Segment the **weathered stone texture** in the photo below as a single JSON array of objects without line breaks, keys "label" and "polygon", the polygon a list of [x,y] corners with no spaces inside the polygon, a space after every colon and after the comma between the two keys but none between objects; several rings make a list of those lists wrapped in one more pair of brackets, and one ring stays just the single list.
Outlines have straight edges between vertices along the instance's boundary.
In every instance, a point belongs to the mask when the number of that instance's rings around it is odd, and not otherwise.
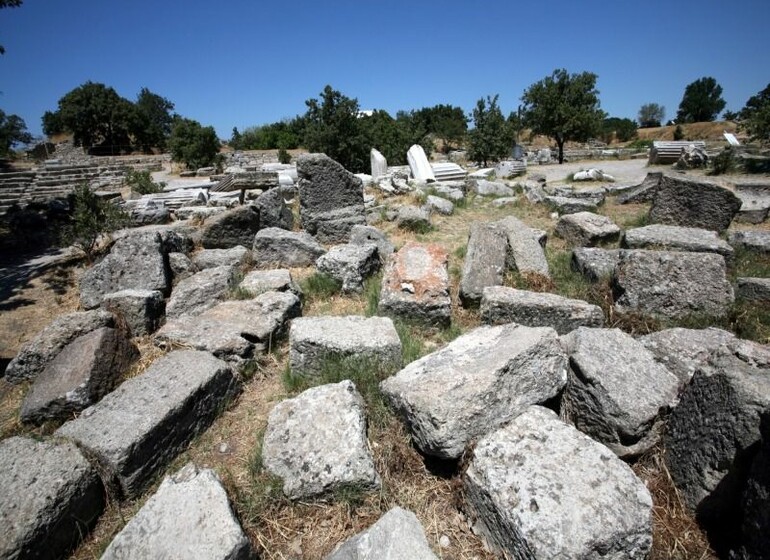
[{"label": "weathered stone texture", "polygon": [[555,233],[572,245],[585,246],[592,246],[602,242],[611,242],[617,240],[620,234],[620,228],[605,216],[598,215],[591,212],[579,212],[562,216],[556,224]]},{"label": "weathered stone texture", "polygon": [[256,265],[262,268],[273,267],[285,267],[289,268],[313,266],[318,258],[325,253],[325,249],[310,235],[304,232],[292,232],[277,228],[267,228],[260,231],[255,237],[253,243],[253,257]]},{"label": "weathered stone texture", "polygon": [[653,225],[630,229],[625,232],[622,243],[623,247],[634,249],[643,249],[647,248],[691,252],[706,252],[719,254],[723,256],[728,264],[732,261],[734,249],[725,241],[720,238],[715,231],[702,229],[658,224]]},{"label": "weathered stone texture", "polygon": [[238,246],[248,247],[252,244],[255,234],[260,230],[260,213],[258,207],[251,205],[244,205],[216,215],[207,219],[200,230],[200,242],[203,247],[209,249],[226,249]]},{"label": "weathered stone texture", "polygon": [[507,237],[502,229],[494,225],[481,222],[472,222],[462,272],[459,295],[464,306],[478,306],[482,298],[482,293],[485,287],[502,285],[506,268],[507,248]]},{"label": "weathered stone texture", "polygon": [[165,313],[165,303],[162,292],[155,290],[124,290],[104,296],[101,307],[116,315],[121,317],[130,330],[131,336],[142,336],[153,333],[159,327]]},{"label": "weathered stone texture", "polygon": [[722,232],[726,230],[741,207],[741,200],[730,190],[711,182],[682,175],[664,175],[655,193],[649,215],[650,222],[656,223],[706,229]]},{"label": "weathered stone texture", "polygon": [[169,319],[176,318],[186,314],[197,315],[212,307],[226,298],[228,291],[234,287],[236,281],[235,277],[236,269],[232,266],[220,266],[203,270],[183,280],[175,287],[166,307],[166,314]]},{"label": "weathered stone texture", "polygon": [[316,261],[316,267],[319,272],[323,273],[340,282],[342,293],[359,293],[363,291],[364,280],[380,269],[380,260],[378,254],[377,246],[373,244],[363,245],[351,244],[335,245]]}]

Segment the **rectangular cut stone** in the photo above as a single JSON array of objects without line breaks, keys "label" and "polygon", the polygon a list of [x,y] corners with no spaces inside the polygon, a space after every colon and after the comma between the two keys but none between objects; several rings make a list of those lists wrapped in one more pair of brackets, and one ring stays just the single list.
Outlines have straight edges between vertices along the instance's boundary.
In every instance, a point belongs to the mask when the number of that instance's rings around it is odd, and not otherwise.
[{"label": "rectangular cut stone", "polygon": [[478,306],[482,298],[482,293],[485,287],[502,285],[506,267],[507,247],[507,241],[505,233],[499,228],[491,224],[480,222],[473,222],[471,225],[460,285],[460,297],[464,306]]},{"label": "rectangular cut stone", "polygon": [[422,244],[411,242],[403,246],[388,262],[383,277],[379,308],[381,314],[394,316],[409,322],[432,326],[444,327],[449,325],[451,318],[451,301],[449,292],[448,261],[448,254],[442,246],[435,244]]},{"label": "rectangular cut stone", "polygon": [[407,159],[412,175],[416,180],[424,182],[432,181],[436,180],[433,170],[427,158],[423,148],[418,143],[410,147],[407,153]]},{"label": "rectangular cut stone", "polygon": [[550,277],[549,269],[543,246],[545,242],[539,231],[529,227],[523,222],[512,216],[509,216],[495,223],[507,234],[508,244],[508,267],[518,271],[523,274],[533,274]]},{"label": "rectangular cut stone", "polygon": [[587,279],[594,282],[611,277],[619,258],[620,250],[616,249],[586,248],[581,247],[573,250],[571,262],[571,268],[580,273]]},{"label": "rectangular cut stone", "polygon": [[659,224],[646,226],[627,230],[623,237],[622,246],[633,249],[661,249],[690,252],[708,252],[722,255],[728,264],[732,261],[734,250],[728,243],[719,237],[715,231],[703,229]]},{"label": "rectangular cut stone", "polygon": [[216,418],[229,397],[236,391],[236,384],[231,371],[227,364],[208,353],[199,351],[179,350],[168,354],[158,359],[141,375],[128,380],[97,404],[85,410],[79,418],[66,423],[56,431],[57,435],[73,440],[90,456],[97,460],[106,481],[117,483],[123,495],[133,497],[140,494],[158,471],[164,467]]},{"label": "rectangular cut stone", "polygon": [[698,178],[687,177],[682,175],[664,175],[658,188],[655,193],[649,215],[650,222],[706,229],[722,232],[726,230],[740,209],[742,202],[732,191],[720,185]]}]

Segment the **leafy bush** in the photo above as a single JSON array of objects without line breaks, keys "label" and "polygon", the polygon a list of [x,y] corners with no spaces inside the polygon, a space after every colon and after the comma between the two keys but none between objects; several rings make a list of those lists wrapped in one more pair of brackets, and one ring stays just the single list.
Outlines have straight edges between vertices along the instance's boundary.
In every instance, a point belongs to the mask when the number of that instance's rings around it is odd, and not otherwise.
[{"label": "leafy bush", "polygon": [[134,192],[141,195],[158,193],[162,192],[165,185],[165,183],[155,183],[152,179],[151,175],[149,171],[139,171],[132,169],[128,169],[124,182]]},{"label": "leafy bush", "polygon": [[630,143],[626,147],[627,149],[636,150],[644,150],[653,147],[653,140],[640,139],[636,139]]},{"label": "leafy bush", "polygon": [[279,163],[284,164],[289,164],[291,161],[291,156],[288,152],[284,147],[280,147],[278,151],[278,157]]},{"label": "leafy bush", "polygon": [[85,182],[76,187],[72,195],[71,204],[73,211],[71,223],[67,226],[64,237],[65,241],[83,252],[88,262],[92,262],[99,237],[128,225],[130,218],[124,211],[114,204],[96,195]]},{"label": "leafy bush", "polygon": [[678,141],[683,140],[685,136],[682,127],[679,125],[677,125],[673,133],[673,139],[674,141]]},{"label": "leafy bush", "polygon": [[169,145],[173,161],[180,162],[186,165],[190,169],[196,169],[202,167],[210,166],[215,163],[220,147],[220,143],[212,126],[204,127],[196,121],[179,117],[175,120],[172,130]]}]

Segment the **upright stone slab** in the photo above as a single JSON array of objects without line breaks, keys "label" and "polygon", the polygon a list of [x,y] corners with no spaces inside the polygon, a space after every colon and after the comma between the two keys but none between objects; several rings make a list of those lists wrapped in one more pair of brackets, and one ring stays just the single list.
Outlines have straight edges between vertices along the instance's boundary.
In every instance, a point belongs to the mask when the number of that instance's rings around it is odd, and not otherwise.
[{"label": "upright stone slab", "polygon": [[581,327],[562,338],[562,343],[569,357],[570,372],[561,407],[562,415],[583,432],[604,444],[621,457],[639,455],[659,441],[663,415],[676,404],[679,382],[676,377],[656,361],[643,345],[618,329],[595,329]]},{"label": "upright stone slab", "polygon": [[196,316],[185,315],[167,322],[156,334],[155,341],[159,346],[176,345],[207,351],[224,360],[237,366],[259,354],[269,351],[284,335],[289,320],[300,315],[301,307],[299,298],[292,292],[265,292],[250,300],[236,300],[223,302]]},{"label": "upright stone slab", "polygon": [[112,541],[102,556],[102,560],[127,560],[137,558],[183,558],[191,560],[211,560],[218,559],[241,560],[253,560],[257,557],[232,510],[225,490],[217,474],[212,469],[201,469],[190,462],[175,474],[165,478],[158,489]]},{"label": "upright stone slab", "polygon": [[492,224],[481,222],[472,222],[461,276],[459,295],[464,307],[477,307],[481,301],[483,291],[486,287],[502,285],[506,268],[507,248],[507,238],[504,231]]},{"label": "upright stone slab", "polygon": [[365,403],[351,381],[345,380],[339,383],[310,388],[294,398],[284,400],[273,408],[270,413],[262,447],[263,465],[270,473],[283,479],[283,493],[291,499],[320,497],[346,486],[373,490],[380,487],[380,479],[376,471],[366,436]]},{"label": "upright stone slab", "polygon": [[619,260],[620,250],[615,249],[609,250],[598,248],[575,248],[572,253],[571,268],[581,274],[590,281],[595,282],[605,279],[610,279]]},{"label": "upright stone slab", "polygon": [[0,519],[4,528],[0,533],[0,557],[7,559],[41,558],[50,559],[65,558],[78,542],[90,532],[104,509],[104,490],[96,471],[72,443],[43,442],[21,437],[12,437],[0,442]]},{"label": "upright stone slab", "polygon": [[169,319],[177,318],[186,314],[197,315],[212,307],[226,298],[228,291],[236,285],[235,266],[220,266],[215,268],[205,269],[181,281],[174,289],[166,307],[166,314]]},{"label": "upright stone slab", "polygon": [[604,313],[600,307],[581,300],[567,298],[554,294],[533,292],[501,286],[485,287],[481,299],[481,323],[494,325],[512,322],[531,327],[552,327],[560,334],[565,334],[579,327],[604,327]]},{"label": "upright stone slab", "polygon": [[437,180],[424,151],[424,149],[418,144],[416,144],[411,146],[407,152],[407,161],[413,178],[422,182],[432,182]]},{"label": "upright stone slab", "polygon": [[720,238],[715,231],[702,229],[658,224],[630,229],[625,232],[622,243],[623,247],[634,249],[662,249],[675,251],[715,253],[722,255],[728,264],[732,261],[734,250],[728,243]]},{"label": "upright stone slab", "polygon": [[495,551],[513,558],[542,559],[564,558],[575,559],[610,558],[644,560],[652,547],[652,501],[649,491],[628,466],[605,447],[561,421],[549,410],[534,405],[504,427],[482,438],[473,450],[470,464],[464,476],[465,495],[476,521],[476,527]]},{"label": "upright stone slab", "polygon": [[85,272],[80,281],[80,300],[82,308],[91,309],[98,307],[106,295],[112,293],[127,289],[158,290],[167,295],[170,288],[170,274],[166,262],[166,252],[161,234],[156,232],[134,233],[120,239],[114,244],[109,254],[101,261]]},{"label": "upright stone slab", "polygon": [[308,154],[298,157],[297,168],[299,179],[300,217],[302,228],[323,243],[343,243],[348,240],[351,228],[358,224],[362,225],[366,224],[363,196],[363,183],[341,165],[324,154]]},{"label": "upright stone slab", "polygon": [[34,380],[56,356],[71,342],[83,335],[103,327],[115,327],[115,319],[111,312],[103,310],[90,311],[69,313],[56,318],[32,339],[21,347],[17,355],[11,360],[6,369],[4,379],[11,383],[19,383],[25,380]]},{"label": "upright stone slab", "polygon": [[544,250],[545,240],[538,230],[531,228],[513,216],[509,216],[495,223],[506,233],[508,244],[508,267],[518,271],[523,274],[532,274],[546,277],[550,277],[549,269]]},{"label": "upright stone slab", "polygon": [[260,215],[260,228],[275,227],[288,230],[292,230],[294,226],[294,216],[290,207],[287,206],[286,199],[291,199],[292,195],[288,193],[283,189],[279,187],[270,189],[259,196],[253,205],[259,209]]},{"label": "upright stone slab", "polygon": [[253,241],[255,235],[260,228],[260,210],[254,205],[243,205],[211,217],[206,220],[200,231],[200,242],[203,247],[209,249],[226,249],[238,246],[248,247]]},{"label": "upright stone slab", "polygon": [[384,261],[395,251],[393,244],[389,241],[384,233],[378,229],[372,226],[356,225],[351,230],[350,239],[350,243],[360,245],[366,245],[372,243],[377,245],[380,259]]},{"label": "upright stone slab", "polygon": [[665,460],[672,478],[689,508],[694,510],[700,523],[716,541],[734,545],[740,534],[740,503],[752,461],[759,447],[761,436],[760,427],[761,415],[770,409],[770,376],[767,371],[755,368],[744,362],[726,348],[715,352],[706,366],[697,369],[690,383],[681,395],[681,400],[670,416],[664,440]]},{"label": "upright stone slab", "polygon": [[267,228],[260,231],[255,237],[253,243],[253,256],[255,264],[261,268],[284,267],[290,268],[297,267],[305,267],[314,265],[317,259],[325,253],[325,249],[308,233],[288,231],[278,228]]},{"label": "upright stone slab", "polygon": [[76,339],[65,347],[53,360],[36,379],[32,387],[25,397],[20,410],[21,422],[40,424],[47,420],[65,419],[97,402],[117,384],[120,378],[139,357],[139,351],[122,331],[107,327],[102,327]]},{"label": "upright stone slab", "polygon": [[239,245],[228,249],[203,249],[192,256],[192,264],[200,271],[207,269],[225,266],[236,267],[245,265],[251,258],[251,250]]},{"label": "upright stone slab", "polygon": [[55,434],[72,440],[97,462],[104,479],[119,488],[120,493],[129,498],[139,495],[151,481],[155,474],[176,457],[193,439],[210,425],[237,389],[232,372],[226,363],[205,352],[180,349],[155,360],[143,374],[129,379],[95,405],[85,410],[79,418],[65,423]]},{"label": "upright stone slab", "polygon": [[566,357],[559,344],[556,332],[549,328],[532,328],[509,324],[493,327],[483,326],[457,338],[445,347],[414,362],[380,384],[381,389],[390,403],[404,419],[413,441],[425,454],[447,459],[458,459],[472,441],[510,421],[530,405],[543,403],[558,394],[566,383]]},{"label": "upright stone slab", "polygon": [[358,360],[368,363],[367,367],[376,368],[383,372],[393,372],[402,366],[402,346],[397,332],[391,319],[385,317],[335,316],[323,316],[321,317],[301,317],[292,321],[289,337],[289,357],[292,374],[302,376],[316,376],[322,373],[323,368],[331,363],[347,359]]},{"label": "upright stone slab", "polygon": [[319,272],[323,273],[340,282],[342,293],[359,293],[363,291],[364,281],[380,269],[380,260],[378,254],[377,246],[373,244],[365,245],[346,244],[334,246],[316,261],[316,267]]},{"label": "upright stone slab", "polygon": [[324,560],[403,560],[438,560],[429,546],[423,528],[416,516],[411,512],[395,506],[385,514],[372,526],[341,544],[333,553]]},{"label": "upright stone slab", "polygon": [[383,276],[382,287],[378,309],[380,314],[393,316],[408,322],[438,327],[447,327],[451,319],[451,304],[447,263],[448,255],[444,248],[435,244],[421,244],[410,242],[403,246],[387,264]]},{"label": "upright stone slab", "polygon": [[603,242],[612,242],[618,239],[621,231],[619,227],[611,221],[608,217],[595,214],[591,212],[579,212],[562,216],[556,224],[555,233],[572,245],[583,246],[593,246]]},{"label": "upright stone slab", "polygon": [[636,312],[655,317],[677,319],[695,315],[718,317],[726,315],[734,300],[733,290],[727,279],[724,257],[718,254],[639,250],[620,251],[619,260],[613,275],[612,284],[615,308],[619,313]]},{"label": "upright stone slab", "polygon": [[664,175],[655,193],[649,215],[650,222],[656,223],[713,230],[721,233],[726,230],[741,207],[741,200],[730,190],[711,182],[682,175]]},{"label": "upright stone slab", "polygon": [[373,180],[377,181],[381,178],[387,176],[387,160],[376,148],[372,148],[370,152],[371,174]]},{"label": "upright stone slab", "polygon": [[132,336],[144,336],[152,333],[158,328],[165,313],[165,303],[162,292],[155,290],[123,290],[105,296],[102,302],[102,307],[115,315],[119,315],[129,328]]}]

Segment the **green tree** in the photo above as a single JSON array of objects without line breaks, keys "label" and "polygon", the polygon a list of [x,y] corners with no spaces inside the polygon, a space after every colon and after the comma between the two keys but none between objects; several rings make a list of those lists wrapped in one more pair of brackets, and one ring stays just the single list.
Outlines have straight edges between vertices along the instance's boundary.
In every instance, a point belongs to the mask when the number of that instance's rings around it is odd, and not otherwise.
[{"label": "green tree", "polygon": [[103,235],[127,226],[130,220],[127,214],[113,203],[96,195],[85,182],[76,187],[71,197],[71,205],[73,212],[70,225],[66,228],[64,237],[65,241],[82,251],[88,262],[92,262],[98,239]]},{"label": "green tree", "polygon": [[488,161],[497,161],[505,157],[511,149],[513,141],[510,129],[497,104],[499,94],[492,97],[480,98],[472,113],[474,127],[468,133],[468,157],[472,160],[487,166]]},{"label": "green tree", "polygon": [[114,89],[103,84],[88,81],[63,96],[59,101],[56,113],[47,112],[43,118],[44,128],[48,130],[58,128],[73,133],[75,145],[80,145],[90,150],[98,145],[103,152],[118,153],[123,149],[130,147],[131,142],[129,133],[135,117],[135,110],[132,103],[118,95]]},{"label": "green tree", "polygon": [[533,135],[544,135],[553,138],[557,142],[559,163],[563,163],[563,148],[566,141],[585,141],[599,133],[605,113],[600,109],[599,92],[596,88],[597,75],[586,71],[579,74],[570,74],[564,69],[556,69],[552,75],[532,85],[524,92],[522,99],[524,106],[524,118]]},{"label": "green tree", "polygon": [[369,147],[366,142],[359,121],[359,105],[357,99],[347,97],[327,84],[320,96],[320,99],[311,98],[305,102],[308,108],[305,114],[304,145],[310,152],[322,152],[339,163],[352,172],[363,172],[369,168]]},{"label": "green tree", "polygon": [[711,122],[715,120],[717,116],[724,108],[726,103],[722,96],[723,89],[713,77],[704,77],[687,85],[677,113],[677,123]]},{"label": "green tree", "polygon": [[614,139],[620,142],[625,142],[629,141],[635,137],[637,133],[637,126],[635,121],[625,118],[610,117],[606,118],[602,121],[602,139],[608,144]]},{"label": "green tree", "polygon": [[172,112],[175,106],[171,101],[152,92],[147,88],[142,88],[134,105],[135,112],[131,130],[134,140],[142,149],[146,153],[150,153],[153,147],[165,152],[173,121]]},{"label": "green tree", "polygon": [[741,128],[747,131],[753,140],[768,142],[770,141],[770,83],[766,88],[750,98],[746,103],[745,107],[740,111],[741,124]]},{"label": "green tree", "polygon": [[638,116],[639,127],[643,128],[660,127],[664,121],[665,117],[665,107],[656,103],[648,103],[642,105],[639,111]]},{"label": "green tree", "polygon": [[58,110],[54,112],[46,110],[42,117],[42,129],[44,134],[49,137],[59,134],[64,132],[64,126],[61,118],[61,114]]},{"label": "green tree", "polygon": [[235,150],[242,150],[242,136],[237,127],[233,127],[231,137],[228,142],[229,146]]},{"label": "green tree", "polygon": [[186,165],[190,169],[196,169],[214,164],[221,145],[212,126],[204,127],[197,121],[177,116],[172,126],[171,135],[168,143],[173,161],[180,162]]},{"label": "green tree", "polygon": [[424,127],[427,133],[431,134],[442,141],[444,152],[448,153],[452,147],[456,147],[464,141],[467,130],[467,118],[462,108],[450,105],[439,104],[432,107],[423,108],[413,112],[412,117]]},{"label": "green tree", "polygon": [[4,111],[0,110],[0,157],[4,157],[8,155],[15,144],[20,143],[26,144],[32,142],[32,136],[28,131],[25,123],[23,119],[15,114],[7,115]]}]

